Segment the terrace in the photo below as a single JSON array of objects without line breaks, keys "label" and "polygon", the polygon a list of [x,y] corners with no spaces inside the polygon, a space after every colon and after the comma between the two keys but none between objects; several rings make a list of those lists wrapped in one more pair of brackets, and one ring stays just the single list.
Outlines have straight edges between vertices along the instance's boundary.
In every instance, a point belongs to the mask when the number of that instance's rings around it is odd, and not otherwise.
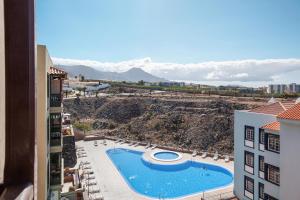
[{"label": "terrace", "polygon": [[[155,152],[163,149],[157,148],[154,149],[148,148],[146,150],[145,145],[134,145],[127,143],[120,144],[115,141],[110,140],[106,140],[88,141],[80,141],[76,143],[77,148],[83,148],[87,152],[86,156],[78,157],[78,163],[76,167],[79,167],[79,163],[87,161],[91,163],[91,169],[93,170],[96,181],[100,191],[105,200],[112,200],[117,199],[122,200],[133,199],[142,200],[151,198],[142,195],[135,192],[131,188],[126,182],[106,153],[106,150],[114,148],[124,148],[132,150],[142,151],[147,153],[148,156],[151,151]],[[198,193],[180,198],[175,198],[178,199],[190,200],[197,199],[213,200],[222,199],[231,199],[234,197],[233,192],[233,184],[228,185],[219,189]],[[190,160],[221,166],[233,173],[233,161],[226,161],[221,157],[218,159],[214,159],[209,156],[205,157],[205,158],[200,155],[194,156],[190,153],[181,153],[184,160]]]}]

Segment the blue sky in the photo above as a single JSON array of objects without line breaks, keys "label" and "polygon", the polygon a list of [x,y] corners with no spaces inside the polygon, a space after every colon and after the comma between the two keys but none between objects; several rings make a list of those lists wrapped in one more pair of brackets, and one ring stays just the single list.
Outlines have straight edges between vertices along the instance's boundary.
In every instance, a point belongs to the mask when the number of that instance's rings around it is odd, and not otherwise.
[{"label": "blue sky", "polygon": [[212,61],[230,61],[254,59],[258,60],[269,59],[277,59],[300,58],[300,0],[251,0],[247,1],[237,0],[100,0],[37,0],[37,39],[38,43],[46,44],[52,57],[115,63],[132,60],[150,58],[151,62],[184,64],[189,63],[196,63]]}]

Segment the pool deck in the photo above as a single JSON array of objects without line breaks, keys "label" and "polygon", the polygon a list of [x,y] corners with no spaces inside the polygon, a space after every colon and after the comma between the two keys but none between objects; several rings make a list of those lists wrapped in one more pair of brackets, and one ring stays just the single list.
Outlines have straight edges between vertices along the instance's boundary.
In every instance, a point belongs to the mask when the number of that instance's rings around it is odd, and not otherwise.
[{"label": "pool deck", "polygon": [[[78,158],[77,166],[82,160],[91,162],[92,169],[94,172],[97,183],[105,200],[148,200],[153,198],[146,197],[139,194],[132,190],[123,178],[110,159],[106,154],[106,150],[113,148],[124,148],[146,152],[150,152],[159,150],[159,147],[154,150],[150,149],[145,149],[145,146],[140,146],[134,147],[127,144],[118,144],[114,141],[106,140],[107,145],[103,145],[102,140],[97,140],[98,146],[94,146],[94,141],[82,141],[76,142],[76,145],[84,148],[87,153],[87,157],[83,158]],[[222,159],[215,161],[211,157],[201,158],[201,156],[192,157],[192,155],[185,153],[181,153],[185,159],[189,159],[195,161],[203,162],[211,164],[219,165],[227,169],[233,173],[233,161],[226,162]],[[233,196],[232,192],[233,190],[233,184],[232,184],[224,188],[206,192],[204,194],[207,199],[219,199],[213,197],[221,194],[226,193],[226,196]],[[203,193],[199,193],[201,194],[197,194],[180,198],[175,199],[182,200],[198,200],[202,198]]]}]

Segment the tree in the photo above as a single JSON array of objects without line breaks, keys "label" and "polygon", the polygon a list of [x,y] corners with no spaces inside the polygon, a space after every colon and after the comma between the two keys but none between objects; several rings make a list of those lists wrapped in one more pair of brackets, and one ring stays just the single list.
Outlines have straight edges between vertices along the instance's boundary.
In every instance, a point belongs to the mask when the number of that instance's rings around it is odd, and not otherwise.
[{"label": "tree", "polygon": [[84,93],[84,96],[86,96],[86,89],[88,88],[84,87],[82,89]]},{"label": "tree", "polygon": [[146,83],[142,80],[140,80],[139,82],[138,80],[138,85],[144,85]]}]

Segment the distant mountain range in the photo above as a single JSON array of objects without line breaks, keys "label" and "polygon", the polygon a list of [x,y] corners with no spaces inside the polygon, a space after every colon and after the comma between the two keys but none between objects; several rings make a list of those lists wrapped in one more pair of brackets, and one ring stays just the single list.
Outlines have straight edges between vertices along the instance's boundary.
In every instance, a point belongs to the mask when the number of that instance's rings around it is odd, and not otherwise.
[{"label": "distant mountain range", "polygon": [[57,67],[62,69],[65,71],[72,77],[78,76],[79,74],[83,75],[86,79],[92,79],[107,80],[122,81],[126,81],[137,82],[141,80],[145,81],[146,82],[156,82],[167,81],[166,79],[158,77],[146,72],[139,68],[132,68],[125,72],[120,73],[114,72],[106,72],[94,69],[94,68],[88,66],[80,65],[70,66],[62,65],[58,65]]}]

